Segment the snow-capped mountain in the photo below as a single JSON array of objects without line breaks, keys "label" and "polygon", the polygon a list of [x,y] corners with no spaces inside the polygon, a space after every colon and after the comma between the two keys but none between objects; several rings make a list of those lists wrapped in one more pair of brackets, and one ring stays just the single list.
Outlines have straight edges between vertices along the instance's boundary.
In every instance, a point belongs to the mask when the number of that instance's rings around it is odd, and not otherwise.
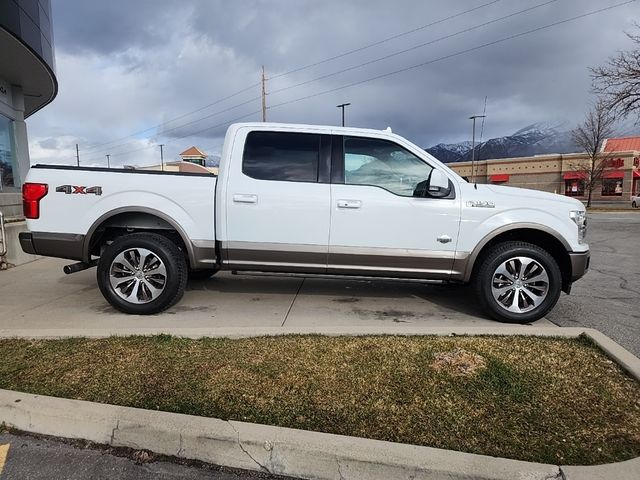
[{"label": "snow-capped mountain", "polygon": [[[511,135],[487,140],[475,146],[475,159],[490,159],[528,156],[542,154],[561,153],[570,153],[578,151],[578,147],[572,142],[570,133],[565,124],[557,124],[553,125],[540,123],[536,123],[519,130]],[[471,160],[471,141],[466,141],[454,144],[439,144],[426,149],[431,154],[445,163],[465,161]]]},{"label": "snow-capped mountain", "polygon": [[447,144],[441,143],[427,149],[426,150],[441,161],[445,163],[456,162],[461,161],[464,156],[471,151],[472,143],[471,141],[463,141],[463,142],[451,144]]},{"label": "snow-capped mountain", "polygon": [[220,159],[220,155],[211,154],[213,155],[209,155],[205,161],[205,166],[208,167],[219,167]]}]

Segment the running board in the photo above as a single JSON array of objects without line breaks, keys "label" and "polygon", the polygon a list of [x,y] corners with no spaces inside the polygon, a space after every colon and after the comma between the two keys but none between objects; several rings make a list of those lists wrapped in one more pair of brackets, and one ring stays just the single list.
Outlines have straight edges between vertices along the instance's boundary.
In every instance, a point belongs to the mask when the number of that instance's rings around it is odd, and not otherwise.
[{"label": "running board", "polygon": [[449,283],[445,280],[437,280],[419,279],[392,277],[378,276],[343,275],[324,274],[304,273],[270,272],[243,270],[241,271],[233,270],[230,272],[234,275],[243,276],[287,277],[310,278],[337,280],[373,281],[381,281],[379,280],[411,283],[434,284],[438,284],[439,285]]}]

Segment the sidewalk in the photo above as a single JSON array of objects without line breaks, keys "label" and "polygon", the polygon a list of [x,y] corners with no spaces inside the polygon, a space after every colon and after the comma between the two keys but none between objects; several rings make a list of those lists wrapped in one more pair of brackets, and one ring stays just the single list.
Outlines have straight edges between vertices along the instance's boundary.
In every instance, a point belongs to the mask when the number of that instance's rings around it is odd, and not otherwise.
[{"label": "sidewalk", "polygon": [[[168,311],[152,316],[130,316],[116,311],[102,298],[95,280],[95,268],[67,276],[62,273],[62,266],[69,262],[56,259],[42,259],[0,273],[0,332],[4,335],[48,332],[67,335],[104,332],[117,334],[170,332],[175,329],[247,329],[374,327],[492,327],[502,325],[485,317],[476,305],[471,291],[467,288],[411,282],[338,280],[313,278],[233,275],[225,271],[204,282],[191,282],[182,301]],[[535,322],[535,327],[554,326],[548,320]]]}]

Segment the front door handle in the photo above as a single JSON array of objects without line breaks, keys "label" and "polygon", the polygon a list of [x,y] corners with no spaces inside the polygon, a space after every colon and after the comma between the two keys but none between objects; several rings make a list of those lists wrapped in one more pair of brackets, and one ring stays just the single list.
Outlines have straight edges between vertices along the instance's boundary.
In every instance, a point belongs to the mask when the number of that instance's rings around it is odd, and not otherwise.
[{"label": "front door handle", "polygon": [[234,194],[233,197],[233,202],[236,203],[253,204],[257,204],[258,199],[257,195],[251,194]]},{"label": "front door handle", "polygon": [[361,208],[362,204],[363,203],[359,200],[338,200],[337,203],[338,208],[347,209],[357,209]]},{"label": "front door handle", "polygon": [[452,239],[450,236],[446,235],[442,235],[438,237],[437,236],[437,241],[441,243],[448,243],[452,241]]}]

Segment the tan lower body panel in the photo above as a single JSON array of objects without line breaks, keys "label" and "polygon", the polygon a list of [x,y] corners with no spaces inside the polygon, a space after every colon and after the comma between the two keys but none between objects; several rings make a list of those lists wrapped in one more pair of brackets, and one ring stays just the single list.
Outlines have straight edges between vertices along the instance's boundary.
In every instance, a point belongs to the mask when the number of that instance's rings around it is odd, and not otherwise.
[{"label": "tan lower body panel", "polygon": [[432,279],[443,280],[462,278],[466,265],[467,254],[464,259],[457,259],[453,251],[435,251],[403,249],[346,247],[339,246],[333,247],[310,245],[266,244],[243,242],[225,242],[222,247],[225,251],[223,256],[226,267],[233,270],[247,270],[304,273],[323,273],[343,275],[353,275]]}]

